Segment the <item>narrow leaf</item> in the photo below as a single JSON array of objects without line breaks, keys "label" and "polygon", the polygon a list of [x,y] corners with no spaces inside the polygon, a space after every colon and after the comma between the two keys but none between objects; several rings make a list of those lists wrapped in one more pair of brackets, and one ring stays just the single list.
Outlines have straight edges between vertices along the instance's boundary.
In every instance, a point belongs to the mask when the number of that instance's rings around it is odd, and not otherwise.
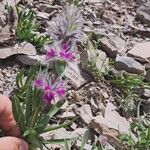
[{"label": "narrow leaf", "polygon": [[80,150],[84,150],[84,147],[88,140],[88,134],[89,132],[87,131],[89,130],[85,131],[82,141]]}]

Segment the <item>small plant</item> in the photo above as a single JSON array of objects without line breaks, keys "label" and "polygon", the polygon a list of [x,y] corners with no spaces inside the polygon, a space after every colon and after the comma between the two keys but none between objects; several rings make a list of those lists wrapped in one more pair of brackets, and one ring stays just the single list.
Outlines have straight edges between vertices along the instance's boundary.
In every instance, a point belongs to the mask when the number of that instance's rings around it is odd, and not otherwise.
[{"label": "small plant", "polygon": [[127,149],[134,150],[149,150],[150,146],[150,129],[148,126],[147,128],[143,126],[142,126],[138,123],[132,123],[131,125],[131,129],[136,137],[137,138],[136,142],[130,135],[122,135],[120,138],[123,143]]},{"label": "small plant", "polygon": [[107,74],[106,76],[108,79],[108,75],[110,79],[109,80],[113,85],[114,86],[119,89],[120,92],[121,90],[121,95],[118,97],[117,95],[117,101],[119,102],[120,106],[120,108],[124,110],[124,112],[129,112],[125,115],[129,115],[130,116],[136,114],[137,108],[137,104],[139,100],[139,98],[138,98],[140,93],[139,91],[145,88],[150,86],[149,83],[145,83],[143,80],[144,78],[142,76],[138,75],[134,75],[122,73],[121,74],[114,76],[116,75]]},{"label": "small plant", "polygon": [[[16,83],[17,87],[14,92],[12,96],[13,113],[18,126],[19,126],[22,133],[22,137],[26,140],[29,145],[29,150],[34,150],[38,148],[42,149],[45,144],[62,143],[71,142],[75,139],[52,139],[46,140],[40,135],[43,133],[49,132],[60,128],[65,127],[64,128],[71,124],[73,120],[71,121],[67,121],[62,124],[54,126],[48,126],[50,119],[59,111],[65,100],[66,87],[66,83],[63,79],[64,72],[69,63],[77,63],[77,55],[76,42],[81,38],[82,32],[82,17],[79,10],[75,6],[71,5],[65,7],[62,13],[57,15],[50,24],[49,33],[53,39],[53,43],[46,51],[45,57],[46,67],[42,69],[39,67],[30,68],[29,72],[22,71],[17,75],[16,79]],[[33,22],[34,15],[32,11],[27,12],[24,10],[18,13],[19,17],[17,29],[17,33],[18,37],[23,39],[30,40],[36,36],[32,31],[36,31],[36,26]]]},{"label": "small plant", "polygon": [[[50,144],[59,142],[63,142],[66,140],[73,140],[71,139],[56,139],[44,140],[42,136],[40,135],[43,133],[49,132],[63,127],[67,127],[72,121],[67,121],[62,124],[54,126],[48,127],[49,120],[59,111],[64,102],[63,97],[64,99],[65,91],[65,87],[64,89],[63,84],[58,78],[54,80],[53,80],[52,76],[47,73],[43,72],[37,72],[38,68],[31,68],[27,74],[25,75],[25,71],[21,71],[17,76],[16,83],[17,84],[17,88],[14,93],[12,97],[13,113],[16,121],[19,126],[22,133],[23,138],[26,140],[29,145],[30,150],[33,150],[37,148],[42,148],[46,144],[50,143]],[[54,102],[58,97],[60,101],[54,103]],[[46,111],[46,107],[50,106],[48,107],[50,107],[49,111]]]},{"label": "small plant", "polygon": [[18,40],[30,42],[31,43],[37,47],[42,47],[42,46],[50,41],[50,38],[47,36],[36,35],[38,34],[36,33],[38,30],[38,25],[37,25],[34,12],[29,9],[20,9],[20,7],[18,6],[16,6],[18,17],[18,19],[16,31],[16,35],[18,39]]},{"label": "small plant", "polygon": [[100,81],[102,77],[102,75],[101,71],[97,68],[95,60],[91,61],[90,61],[87,67],[88,70],[90,70],[90,73],[93,77],[95,81]]},{"label": "small plant", "polygon": [[119,76],[118,77],[117,75],[115,80],[113,80],[113,83],[117,85],[117,86],[123,90],[124,90],[125,93],[129,93],[131,91],[140,87],[143,87],[144,85],[143,78],[142,76],[132,75],[127,74],[123,74]]}]

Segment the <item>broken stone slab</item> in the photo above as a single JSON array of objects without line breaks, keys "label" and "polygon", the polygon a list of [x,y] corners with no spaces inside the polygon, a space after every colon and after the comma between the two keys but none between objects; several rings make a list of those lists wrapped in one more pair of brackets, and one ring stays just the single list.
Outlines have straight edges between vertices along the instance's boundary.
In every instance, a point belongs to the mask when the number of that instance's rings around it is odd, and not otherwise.
[{"label": "broken stone slab", "polygon": [[88,77],[85,76],[80,69],[81,68],[77,65],[79,64],[73,63],[69,63],[67,68],[65,70],[64,74],[72,83],[74,87],[74,88],[78,88],[82,85],[86,83],[88,81]]},{"label": "broken stone slab", "polygon": [[116,108],[112,103],[108,102],[106,107],[104,117],[103,116],[99,116],[95,117],[96,120],[100,120],[98,121],[105,125],[109,128],[111,128],[117,130],[121,133],[130,134],[130,124],[126,119],[125,117],[120,116],[120,115],[116,110]]},{"label": "broken stone slab", "polygon": [[144,74],[145,72],[145,67],[143,66],[138,62],[133,59],[133,58],[125,56],[121,56],[117,55],[116,60],[116,64],[115,66],[117,70],[124,70],[130,73],[137,74]]},{"label": "broken stone slab", "polygon": [[10,56],[17,54],[24,54],[29,55],[31,56],[36,55],[36,50],[35,48],[32,44],[25,42],[21,43],[18,43],[13,46],[15,47],[10,47],[0,48],[0,59],[4,59]]},{"label": "broken stone slab", "polygon": [[83,134],[88,130],[84,128],[77,128],[71,133],[72,137],[78,137],[78,139],[82,140],[82,138]]},{"label": "broken stone slab", "polygon": [[142,62],[150,62],[150,42],[145,42],[141,43],[138,43],[129,51],[127,55],[134,58],[134,59],[139,61]]},{"label": "broken stone slab", "polygon": [[113,146],[117,147],[118,149],[122,149],[122,145],[118,138],[120,134],[127,134],[132,136],[134,140],[136,140],[135,136],[130,132],[130,122],[124,117],[120,116],[120,115],[116,110],[116,108],[112,103],[108,102],[105,111],[104,116],[100,115],[99,115],[95,117],[90,121],[89,126],[96,131],[101,135],[106,136],[108,140],[108,144],[109,143]]},{"label": "broken stone slab", "polygon": [[143,23],[144,23],[148,25],[150,25],[150,2],[149,1],[146,3],[142,3],[144,4],[140,6],[137,10],[137,19],[138,19]]},{"label": "broken stone slab", "polygon": [[75,108],[74,110],[76,114],[80,116],[84,123],[85,122],[87,124],[89,124],[93,118],[93,117],[90,105],[86,104],[83,105],[83,106],[79,108]]},{"label": "broken stone slab", "polygon": [[89,127],[93,129],[98,133],[101,135],[105,136],[106,138],[107,136],[107,142],[119,150],[121,150],[123,147],[122,143],[120,142],[118,138],[119,136],[119,132],[117,130],[109,128],[105,125],[96,119],[94,119],[89,123]]},{"label": "broken stone slab", "polygon": [[[66,138],[70,139],[74,139],[72,138],[76,139],[79,138],[77,139],[82,140],[83,135],[87,129],[81,128],[77,128],[72,132],[68,131],[64,128],[60,128],[53,132],[48,132],[41,135],[45,140],[54,139],[68,139]],[[61,144],[46,144],[47,147],[51,149],[55,149],[64,150],[64,145],[63,143]],[[69,141],[68,145],[69,143],[69,147],[71,146],[71,144]],[[43,148],[43,150],[48,150],[44,148]],[[72,148],[70,148],[68,148],[70,149]],[[39,148],[38,150],[40,150]]]},{"label": "broken stone slab", "polygon": [[92,64],[96,67],[95,69],[101,73],[105,73],[108,69],[109,63],[108,63],[109,61],[105,53],[106,52],[100,51],[102,50],[94,49],[94,48],[92,44],[89,40],[87,36],[85,34],[84,39],[85,44],[84,42],[85,46],[86,45],[84,50],[82,51],[80,55],[80,59],[81,69],[89,73],[90,75],[92,72],[90,66]]},{"label": "broken stone slab", "polygon": [[31,66],[39,64],[45,66],[46,65],[45,56],[46,55],[37,55],[33,56],[25,55],[17,55],[16,58],[19,62],[26,66]]},{"label": "broken stone slab", "polygon": [[102,49],[109,57],[114,58],[118,55],[116,54],[124,54],[126,51],[126,42],[119,37],[114,35],[110,35],[109,37],[105,37],[100,40],[101,42],[101,47]]},{"label": "broken stone slab", "polygon": [[[41,135],[45,140],[54,139],[68,139],[66,138],[71,139],[72,138],[71,133],[72,132],[68,131],[64,128],[60,128],[60,129],[55,130],[57,131],[52,132],[48,132]],[[46,144],[47,147],[51,149],[58,149],[63,150],[64,148],[64,143],[60,143],[62,144]],[[70,146],[70,145],[68,142],[69,146]],[[46,150],[45,148],[44,150]]]}]

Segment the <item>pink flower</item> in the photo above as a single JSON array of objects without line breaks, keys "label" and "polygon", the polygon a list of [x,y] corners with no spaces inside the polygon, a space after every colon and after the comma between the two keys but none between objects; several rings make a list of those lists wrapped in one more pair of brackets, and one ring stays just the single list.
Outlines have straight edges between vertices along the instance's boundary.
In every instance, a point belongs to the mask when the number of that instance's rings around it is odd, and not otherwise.
[{"label": "pink flower", "polygon": [[34,82],[35,87],[40,88],[43,86],[43,80],[41,79],[36,79]]},{"label": "pink flower", "polygon": [[57,95],[60,96],[64,96],[65,94],[65,89],[62,87],[58,88],[56,90]]},{"label": "pink flower", "polygon": [[75,61],[76,57],[75,58],[74,52],[70,52],[63,49],[62,49],[60,53],[59,53],[61,58],[66,61],[70,61],[68,62],[72,61]]},{"label": "pink flower", "polygon": [[56,51],[53,49],[51,49],[47,51],[46,56],[46,60],[52,59],[53,58],[57,56]]},{"label": "pink flower", "polygon": [[51,86],[49,85],[45,85],[45,89],[44,87],[45,92],[47,92],[51,91]]},{"label": "pink flower", "polygon": [[37,77],[37,78],[34,82],[34,86],[39,89],[41,89],[43,92],[43,100],[46,104],[48,103],[52,103],[50,102],[56,98],[54,97],[64,98],[62,97],[66,94],[65,93],[64,83],[60,81],[61,80],[57,78],[54,82],[51,77],[47,74],[43,72],[40,72]]},{"label": "pink flower", "polygon": [[61,46],[63,50],[68,50],[69,49],[69,45],[67,43],[63,43],[65,44],[61,44],[63,45]]},{"label": "pink flower", "polygon": [[44,93],[44,94],[43,98],[46,103],[47,105],[47,103],[51,103],[51,102],[54,98],[54,94],[51,92],[48,92]]},{"label": "pink flower", "polygon": [[60,46],[59,44],[54,48],[47,51],[46,56],[46,61],[54,58],[56,59],[60,59],[67,62],[75,62],[76,60],[76,51],[70,49],[70,48],[68,43],[64,43]]}]

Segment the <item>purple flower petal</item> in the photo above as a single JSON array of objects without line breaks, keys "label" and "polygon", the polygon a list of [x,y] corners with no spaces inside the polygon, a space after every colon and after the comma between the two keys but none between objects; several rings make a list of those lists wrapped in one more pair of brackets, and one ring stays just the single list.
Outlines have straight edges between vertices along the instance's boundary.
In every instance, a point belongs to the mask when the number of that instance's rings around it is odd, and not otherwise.
[{"label": "purple flower petal", "polygon": [[56,52],[54,49],[51,49],[47,51],[46,56],[46,60],[48,60],[54,58],[56,55],[57,57]]},{"label": "purple flower petal", "polygon": [[64,96],[65,92],[65,89],[60,87],[61,88],[58,88],[56,89],[56,93],[60,96]]},{"label": "purple flower petal", "polygon": [[68,50],[69,46],[67,43],[63,43],[65,44],[62,44],[62,49],[66,51]]},{"label": "purple flower petal", "polygon": [[36,79],[34,82],[35,87],[40,88],[43,86],[43,80],[41,79]]},{"label": "purple flower petal", "polygon": [[54,94],[52,92],[48,92],[44,94],[43,98],[46,103],[51,103],[51,102],[54,98]]},{"label": "purple flower petal", "polygon": [[52,91],[51,90],[51,86],[50,85],[46,85],[44,89],[45,91],[46,92]]},{"label": "purple flower petal", "polygon": [[63,50],[59,53],[60,55],[60,57],[66,61],[75,61],[76,58],[74,54],[72,53],[74,52],[69,52],[65,50]]}]

